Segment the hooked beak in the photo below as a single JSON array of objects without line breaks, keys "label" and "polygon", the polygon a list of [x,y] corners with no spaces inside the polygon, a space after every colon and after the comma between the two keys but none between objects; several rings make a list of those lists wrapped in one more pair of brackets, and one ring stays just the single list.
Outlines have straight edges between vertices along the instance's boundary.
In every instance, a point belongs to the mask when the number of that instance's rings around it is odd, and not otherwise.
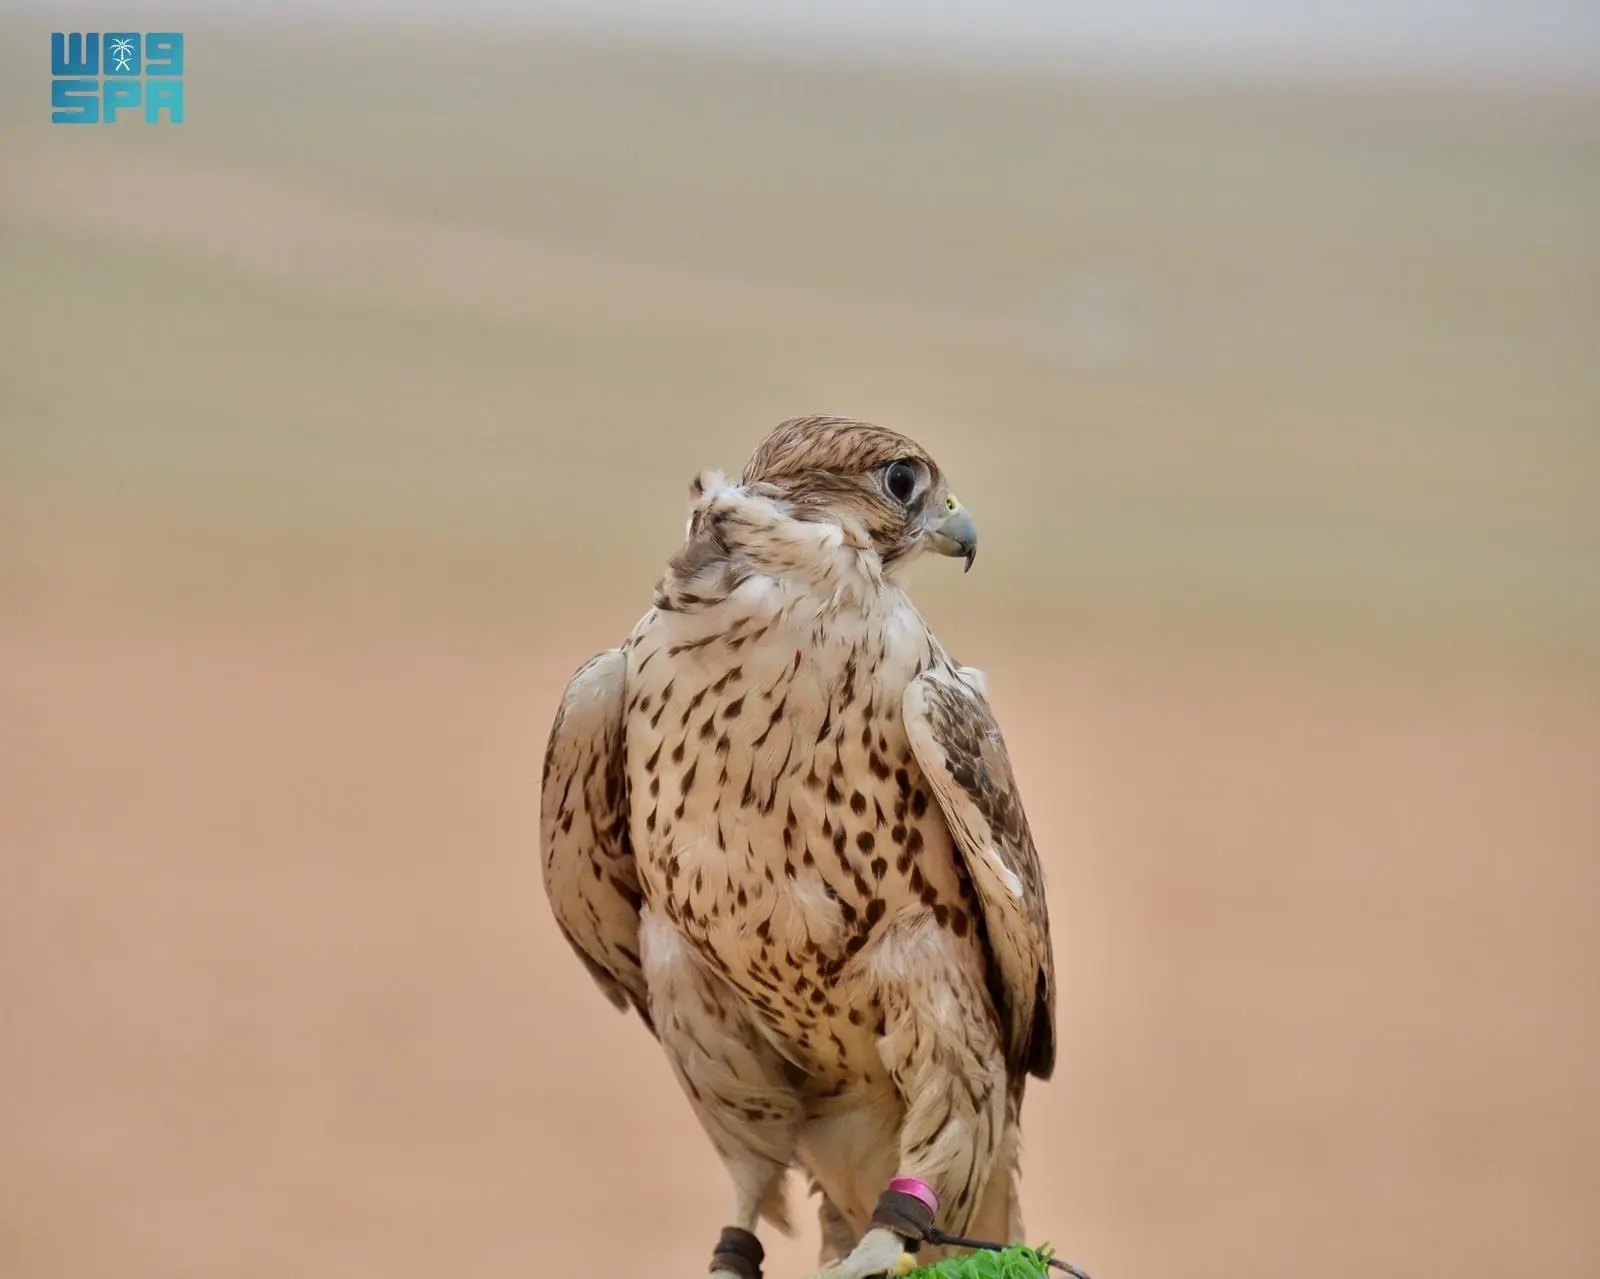
[{"label": "hooked beak", "polygon": [[932,549],[941,555],[964,558],[966,571],[970,571],[977,549],[977,530],[972,517],[953,495],[947,496],[943,518],[929,530],[927,536]]}]

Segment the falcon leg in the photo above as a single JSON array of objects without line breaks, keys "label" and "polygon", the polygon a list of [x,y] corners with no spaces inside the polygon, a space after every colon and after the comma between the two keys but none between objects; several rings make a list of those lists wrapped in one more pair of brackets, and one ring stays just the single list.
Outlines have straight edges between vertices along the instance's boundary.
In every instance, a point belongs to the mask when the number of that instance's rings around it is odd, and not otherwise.
[{"label": "falcon leg", "polygon": [[878,1049],[905,1104],[896,1175],[874,1212],[871,1227],[846,1259],[819,1272],[813,1279],[858,1279],[907,1273],[917,1265],[912,1256],[922,1225],[936,1222],[949,1233],[966,1234],[993,1173],[1007,1174],[999,1165],[1006,1137],[1008,1077],[986,990],[961,943],[921,914],[890,926],[870,961],[880,975],[879,993],[886,1024]]},{"label": "falcon leg", "polygon": [[786,1064],[744,1016],[737,996],[722,979],[706,970],[670,922],[645,911],[641,921],[641,957],[648,984],[651,1016],[659,1039],[697,1117],[725,1165],[734,1187],[733,1218],[714,1248],[711,1273],[719,1279],[761,1279],[762,1248],[753,1231],[763,1216],[786,1234],[791,1233],[782,1178],[793,1160],[804,1109],[788,1079]]}]

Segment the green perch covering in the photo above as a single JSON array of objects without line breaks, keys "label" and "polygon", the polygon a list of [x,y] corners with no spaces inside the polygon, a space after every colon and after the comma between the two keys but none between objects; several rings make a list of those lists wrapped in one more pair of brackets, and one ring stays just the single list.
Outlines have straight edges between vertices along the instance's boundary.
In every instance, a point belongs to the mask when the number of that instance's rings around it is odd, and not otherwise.
[{"label": "green perch covering", "polygon": [[1014,1246],[999,1252],[977,1251],[912,1271],[908,1279],[1050,1279],[1050,1271],[1045,1262],[1051,1250]]}]

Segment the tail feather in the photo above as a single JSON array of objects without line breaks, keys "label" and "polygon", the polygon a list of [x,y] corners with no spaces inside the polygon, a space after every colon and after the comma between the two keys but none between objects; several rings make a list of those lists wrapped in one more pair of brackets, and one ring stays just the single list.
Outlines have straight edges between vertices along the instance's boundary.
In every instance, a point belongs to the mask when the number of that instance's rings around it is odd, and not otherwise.
[{"label": "tail feather", "polygon": [[821,1247],[819,1264],[824,1267],[842,1260],[847,1256],[855,1244],[857,1236],[844,1214],[813,1179],[812,1183],[813,1191],[820,1196],[819,1219],[821,1234]]},{"label": "tail feather", "polygon": [[1019,1087],[1008,1101],[1006,1116],[1006,1137],[1002,1147],[1001,1167],[1005,1173],[1008,1188],[1009,1206],[1005,1239],[1010,1243],[1026,1243],[1021,1210],[1020,1180],[1021,1140],[1020,1116],[1023,1090]]},{"label": "tail feather", "polygon": [[1020,1093],[1014,1093],[1008,1098],[1005,1115],[1005,1127],[990,1176],[968,1230],[970,1237],[1006,1243],[1025,1243],[1020,1194]]},{"label": "tail feather", "polygon": [[772,1224],[784,1237],[792,1237],[795,1233],[790,1211],[788,1189],[790,1175],[786,1172],[775,1178],[762,1200],[760,1207],[760,1216]]}]

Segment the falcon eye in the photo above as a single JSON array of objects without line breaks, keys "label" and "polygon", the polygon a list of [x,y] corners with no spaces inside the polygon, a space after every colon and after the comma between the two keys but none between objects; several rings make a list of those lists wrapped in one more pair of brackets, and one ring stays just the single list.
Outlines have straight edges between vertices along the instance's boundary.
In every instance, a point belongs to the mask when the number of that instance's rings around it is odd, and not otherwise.
[{"label": "falcon eye", "polygon": [[886,469],[884,477],[884,486],[889,495],[902,504],[909,503],[916,491],[919,476],[915,464],[906,460],[898,460],[891,463]]}]

